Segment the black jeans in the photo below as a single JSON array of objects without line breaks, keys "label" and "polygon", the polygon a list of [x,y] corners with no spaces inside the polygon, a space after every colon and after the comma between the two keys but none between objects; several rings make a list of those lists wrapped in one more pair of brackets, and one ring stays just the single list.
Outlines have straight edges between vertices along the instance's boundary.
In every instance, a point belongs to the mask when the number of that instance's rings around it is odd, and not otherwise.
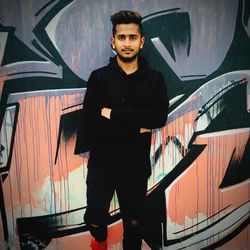
[{"label": "black jeans", "polygon": [[[131,172],[131,176],[124,177],[117,174],[113,174],[100,168],[88,168],[87,183],[87,209],[84,217],[85,221],[88,226],[93,237],[100,242],[105,240],[107,236],[107,226],[109,218],[109,207],[115,190],[116,191],[122,217],[124,233],[123,234],[123,250],[141,250],[142,239],[139,220],[140,216],[140,211],[142,203],[146,195],[147,189],[147,176],[135,177]],[[91,224],[98,225],[98,228],[93,228]]]}]

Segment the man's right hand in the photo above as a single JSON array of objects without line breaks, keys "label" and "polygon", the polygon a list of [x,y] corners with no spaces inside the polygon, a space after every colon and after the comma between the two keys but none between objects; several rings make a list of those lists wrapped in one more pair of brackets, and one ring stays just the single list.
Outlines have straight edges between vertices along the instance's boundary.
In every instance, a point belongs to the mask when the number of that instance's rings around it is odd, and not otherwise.
[{"label": "man's right hand", "polygon": [[140,133],[144,133],[151,132],[151,130],[149,129],[144,128],[140,128]]}]

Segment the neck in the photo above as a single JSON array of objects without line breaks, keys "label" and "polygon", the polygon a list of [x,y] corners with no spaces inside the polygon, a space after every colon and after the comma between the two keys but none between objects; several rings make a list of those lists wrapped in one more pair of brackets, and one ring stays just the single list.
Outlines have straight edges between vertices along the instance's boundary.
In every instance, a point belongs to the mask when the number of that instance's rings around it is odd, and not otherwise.
[{"label": "neck", "polygon": [[133,61],[129,62],[126,62],[122,61],[117,55],[117,62],[118,64],[126,74],[131,74],[138,70],[138,55]]}]

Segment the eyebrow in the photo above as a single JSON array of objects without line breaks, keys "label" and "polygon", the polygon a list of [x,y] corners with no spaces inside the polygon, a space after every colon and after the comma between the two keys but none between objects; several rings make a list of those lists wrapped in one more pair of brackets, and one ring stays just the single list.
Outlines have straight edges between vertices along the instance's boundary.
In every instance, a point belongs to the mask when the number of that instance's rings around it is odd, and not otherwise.
[{"label": "eyebrow", "polygon": [[117,34],[117,36],[138,36],[140,35],[134,34]]}]

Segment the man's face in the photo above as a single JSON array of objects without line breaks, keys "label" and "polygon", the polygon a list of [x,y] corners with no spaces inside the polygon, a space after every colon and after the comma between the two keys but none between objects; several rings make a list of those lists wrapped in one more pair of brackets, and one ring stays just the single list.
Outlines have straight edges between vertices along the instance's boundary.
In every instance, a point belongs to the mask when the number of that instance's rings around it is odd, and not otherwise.
[{"label": "man's face", "polygon": [[137,24],[131,23],[129,24],[120,24],[116,25],[116,31],[115,35],[111,39],[111,44],[113,48],[116,52],[118,57],[123,61],[126,62],[130,62],[134,60],[137,56],[141,48],[143,47],[144,43],[144,37],[142,37],[139,31],[139,27]]}]

